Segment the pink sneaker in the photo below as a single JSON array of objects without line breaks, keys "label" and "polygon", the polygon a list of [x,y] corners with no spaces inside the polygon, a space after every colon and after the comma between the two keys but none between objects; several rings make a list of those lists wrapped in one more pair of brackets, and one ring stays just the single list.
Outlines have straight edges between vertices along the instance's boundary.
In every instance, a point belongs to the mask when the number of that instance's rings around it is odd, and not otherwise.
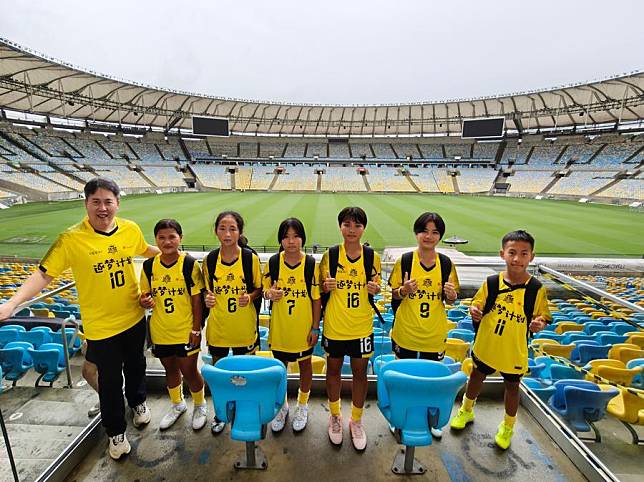
[{"label": "pink sneaker", "polygon": [[367,441],[367,436],[361,421],[357,421],[349,420],[349,427],[351,435],[351,438],[354,448],[359,451],[363,451],[366,449]]},{"label": "pink sneaker", "polygon": [[333,416],[332,414],[329,418],[328,435],[331,443],[338,446],[342,444],[343,436],[342,415]]}]

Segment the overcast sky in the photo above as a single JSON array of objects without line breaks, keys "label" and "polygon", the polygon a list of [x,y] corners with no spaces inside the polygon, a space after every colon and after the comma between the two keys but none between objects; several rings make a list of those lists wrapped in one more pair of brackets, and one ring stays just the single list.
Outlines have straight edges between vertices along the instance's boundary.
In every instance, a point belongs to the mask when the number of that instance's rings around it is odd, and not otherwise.
[{"label": "overcast sky", "polygon": [[175,1],[99,0],[0,0],[0,36],[53,57],[112,76],[162,87],[224,97],[295,102],[343,104],[402,103],[495,95],[581,82],[644,69],[644,0],[531,1],[381,0]]}]

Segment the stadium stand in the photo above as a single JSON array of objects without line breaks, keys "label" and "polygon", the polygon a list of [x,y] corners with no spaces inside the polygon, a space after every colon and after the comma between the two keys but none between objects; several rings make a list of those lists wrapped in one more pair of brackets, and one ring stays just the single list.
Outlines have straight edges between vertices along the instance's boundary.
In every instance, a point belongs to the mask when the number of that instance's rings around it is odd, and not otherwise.
[{"label": "stadium stand", "polygon": [[350,192],[363,192],[367,190],[366,186],[361,175],[358,174],[355,167],[337,167],[328,167],[325,169],[325,173],[322,177],[321,188],[322,191],[333,192],[345,191]]},{"label": "stadium stand", "polygon": [[352,158],[362,158],[363,156],[366,158],[371,158],[376,157],[372,149],[370,144],[364,143],[350,143],[349,146],[351,153]]},{"label": "stadium stand", "polygon": [[352,156],[350,156],[348,143],[329,143],[329,159],[348,159]]},{"label": "stadium stand", "polygon": [[426,168],[424,169],[410,169],[410,174],[414,183],[424,192],[454,192],[453,184],[445,169],[431,168]]},{"label": "stadium stand", "polygon": [[169,161],[176,160],[187,160],[185,155],[178,142],[176,138],[169,138],[164,142],[156,142],[156,146],[161,153],[164,159]]},{"label": "stadium stand", "polygon": [[461,193],[484,193],[490,190],[497,175],[497,171],[493,169],[479,168],[466,169],[466,168],[459,169],[460,174],[457,178],[457,180],[459,187]]},{"label": "stadium stand", "polygon": [[303,166],[287,165],[286,168],[286,172],[278,176],[277,181],[273,188],[274,191],[295,191],[299,190],[308,191],[315,191],[317,187],[317,176],[315,173],[315,168],[308,166]]},{"label": "stadium stand", "polygon": [[275,158],[281,158],[283,155],[286,145],[287,144],[281,143],[262,142],[258,145],[260,145],[260,158],[270,158],[271,155]]},{"label": "stadium stand", "polygon": [[419,150],[417,144],[392,144],[392,148],[393,147],[397,154],[399,159],[405,159],[410,156],[413,159],[418,159],[422,158],[421,152]]},{"label": "stadium stand", "polygon": [[372,192],[415,192],[415,190],[404,175],[400,174],[399,169],[394,168],[380,167],[381,168],[369,167],[367,178]]},{"label": "stadium stand", "polygon": [[575,159],[575,164],[587,164],[595,153],[598,151],[599,146],[595,144],[569,144],[565,151],[557,163],[564,165],[570,161]]},{"label": "stadium stand", "polygon": [[287,146],[284,156],[286,158],[304,158],[305,150],[307,145],[303,143],[294,143],[290,142]]},{"label": "stadium stand", "polygon": [[108,162],[113,158],[103,149],[100,146],[96,141],[104,137],[90,134],[83,134],[82,137],[78,136],[74,138],[70,138],[68,141],[76,151],[78,151],[82,155],[85,160],[92,162]]},{"label": "stadium stand", "polygon": [[472,158],[479,160],[491,160],[495,159],[497,152],[499,148],[499,143],[491,143],[487,142],[485,143],[476,143],[473,147]]},{"label": "stadium stand", "polygon": [[45,173],[42,173],[42,176],[50,180],[63,185],[74,191],[82,191],[84,187],[84,183],[82,183],[64,174],[57,172],[49,172]]},{"label": "stadium stand", "polygon": [[227,170],[226,166],[199,164],[192,164],[191,168],[200,183],[206,188],[223,189],[231,189],[230,179],[230,175]]},{"label": "stadium stand", "polygon": [[442,146],[441,144],[434,145],[420,144],[419,148],[424,159],[444,159],[445,157]]},{"label": "stadium stand", "polygon": [[143,142],[131,142],[130,146],[136,154],[139,159],[141,164],[154,164],[165,161],[164,160],[155,144],[151,143]]},{"label": "stadium stand", "polygon": [[471,157],[471,145],[467,144],[444,144],[445,153],[446,159],[453,159],[458,156],[459,157],[466,159]]},{"label": "stadium stand", "polygon": [[112,139],[102,140],[97,141],[101,147],[105,150],[115,159],[135,159],[136,157],[133,151],[129,148],[127,143],[125,142]]},{"label": "stadium stand", "polygon": [[599,197],[612,197],[617,198],[632,199],[640,201],[644,201],[644,174],[639,174],[636,178],[626,179],[622,179],[616,184],[598,194]]},{"label": "stadium stand", "polygon": [[235,188],[238,190],[246,190],[250,189],[251,183],[253,176],[253,167],[238,167],[235,176]]},{"label": "stadium stand", "polygon": [[258,190],[262,191],[267,190],[270,188],[272,182],[275,177],[274,166],[268,165],[270,166],[257,166],[252,169],[252,178],[250,184],[249,189],[254,190]]},{"label": "stadium stand", "polygon": [[145,165],[143,172],[157,187],[185,187],[186,185],[184,181],[183,176],[175,167],[169,166],[149,166]]},{"label": "stadium stand", "polygon": [[606,168],[619,167],[620,164],[624,164],[627,160],[637,152],[641,150],[644,144],[640,143],[614,143],[606,145],[592,161],[591,166],[599,168]]},{"label": "stadium stand", "polygon": [[308,143],[306,153],[306,158],[312,158],[316,156],[320,158],[328,158],[328,144],[324,143]]},{"label": "stadium stand", "polygon": [[514,165],[526,164],[526,160],[533,146],[530,146],[525,143],[518,144],[516,140],[508,141],[508,142],[501,159],[501,164],[508,164],[512,161],[514,161]]},{"label": "stadium stand", "polygon": [[228,143],[218,142],[207,140],[211,152],[215,157],[220,158],[224,155],[228,157],[238,157],[238,147],[237,143]]},{"label": "stadium stand", "polygon": [[214,160],[218,158],[211,154],[208,148],[208,144],[205,140],[197,139],[184,139],[185,144],[192,159],[193,160]]},{"label": "stadium stand", "polygon": [[548,191],[551,194],[579,195],[586,196],[606,185],[612,181],[616,172],[596,171],[588,171],[572,170],[570,175],[562,178]]},{"label": "stadium stand", "polygon": [[561,154],[562,148],[561,146],[546,146],[538,145],[533,148],[528,165],[532,168],[540,168],[551,167],[553,163],[558,157]]},{"label": "stadium stand", "polygon": [[254,159],[258,157],[258,142],[239,142],[239,157],[245,159]]},{"label": "stadium stand", "polygon": [[397,157],[392,149],[390,144],[378,143],[371,144],[376,158],[381,159],[394,159]]},{"label": "stadium stand", "polygon": [[539,193],[544,190],[549,183],[553,181],[553,171],[520,170],[516,170],[513,176],[508,177],[507,181],[510,185],[510,192],[515,193]]}]

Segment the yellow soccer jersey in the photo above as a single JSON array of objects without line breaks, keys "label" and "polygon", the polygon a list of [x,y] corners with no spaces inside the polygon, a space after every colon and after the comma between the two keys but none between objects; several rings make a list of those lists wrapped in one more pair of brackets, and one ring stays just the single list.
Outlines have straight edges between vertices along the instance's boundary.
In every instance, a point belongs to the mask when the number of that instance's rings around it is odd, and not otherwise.
[{"label": "yellow soccer jersey", "polygon": [[[311,288],[311,297],[309,297],[304,276],[305,257],[294,268],[284,263],[284,253],[280,253],[279,276],[276,286],[284,292],[283,299],[273,302],[272,307],[269,336],[269,346],[274,350],[294,353],[298,353],[309,349],[307,338],[312,326],[312,305],[311,298],[320,300],[320,294],[318,282],[319,276],[319,266],[315,266]],[[264,271],[263,284],[264,290],[268,290],[272,285],[268,262]]]},{"label": "yellow soccer jersey", "polygon": [[94,230],[86,217],[83,221],[62,232],[42,259],[39,268],[48,275],[58,278],[66,269],[71,268],[76,282],[84,332],[88,340],[101,340],[118,334],[130,328],[142,319],[144,311],[139,304],[139,286],[134,267],[133,256],[144,254],[148,246],[139,227],[133,222],[115,217],[116,226],[111,233],[102,233]]},{"label": "yellow soccer jersey", "polygon": [[[155,302],[150,321],[150,335],[153,343],[165,345],[189,343],[189,339],[193,324],[192,299],[188,292],[183,274],[183,265],[185,258],[185,253],[181,253],[177,261],[169,266],[164,265],[159,254],[153,258],[151,282],[152,286],[148,283],[148,279],[143,269],[141,273],[140,284],[142,294],[150,292]],[[192,295],[199,294],[204,287],[202,274],[198,265],[195,261],[191,276],[193,284],[191,291]]]},{"label": "yellow soccer jersey", "polygon": [[[211,308],[207,322],[206,336],[208,345],[219,347],[236,347],[249,346],[256,342],[257,334],[257,314],[252,301],[245,307],[238,306],[238,297],[246,291],[242,262],[242,252],[237,259],[230,265],[222,262],[221,257],[217,261],[213,283],[213,292],[215,296],[215,306]],[[257,288],[261,287],[262,279],[259,258],[253,253],[253,285]],[[204,258],[202,269],[206,289],[210,289],[210,275]]]},{"label": "yellow soccer jersey", "polygon": [[[325,308],[324,325],[324,336],[333,340],[350,340],[369,336],[373,330],[373,309],[369,303],[363,257],[364,249],[361,250],[361,256],[355,260],[349,260],[346,255],[344,245],[340,245],[336,278],[337,288],[330,293],[329,300]],[[379,282],[381,270],[380,256],[375,252],[371,279]],[[329,272],[328,250],[323,256],[320,265],[320,285]]]},{"label": "yellow soccer jersey", "polygon": [[[493,309],[483,317],[480,323],[473,348],[473,352],[479,360],[501,372],[512,374],[522,374],[527,372],[528,354],[528,335],[529,331],[524,310],[524,300],[525,290],[521,286],[509,286],[505,282],[501,273],[499,279],[499,290],[513,289],[512,291],[498,295]],[[532,318],[542,316],[547,320],[551,320],[551,315],[549,311],[546,289],[542,285],[537,294]],[[487,296],[487,284],[485,281],[472,300],[472,305],[476,305],[483,309]]]},{"label": "yellow soccer jersey", "polygon": [[[445,340],[447,336],[447,318],[444,304],[441,298],[442,290],[442,283],[440,257],[436,255],[435,265],[429,268],[422,265],[415,250],[412,261],[411,279],[415,279],[418,287],[417,291],[403,298],[396,312],[396,319],[391,334],[392,339],[400,346],[408,350],[439,353],[445,351]],[[389,283],[393,290],[402,286],[402,276],[401,259],[397,259],[389,279]],[[459,291],[459,282],[453,262],[449,279]]]}]

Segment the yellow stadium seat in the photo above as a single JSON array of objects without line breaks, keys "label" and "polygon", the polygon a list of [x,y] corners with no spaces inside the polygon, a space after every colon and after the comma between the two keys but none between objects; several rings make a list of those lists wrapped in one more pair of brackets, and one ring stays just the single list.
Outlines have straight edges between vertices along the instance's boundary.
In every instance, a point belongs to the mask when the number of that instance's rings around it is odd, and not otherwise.
[{"label": "yellow stadium seat", "polygon": [[576,322],[561,322],[556,326],[555,331],[556,333],[561,334],[571,331],[583,331],[584,327],[583,325],[575,323]]},{"label": "yellow stadium seat", "polygon": [[631,360],[640,358],[644,358],[644,350],[637,348],[638,349],[624,347],[619,349],[615,353],[616,357],[621,361],[626,364]]},{"label": "yellow stadium seat", "polygon": [[545,338],[540,338],[538,339],[534,339],[531,341],[531,345],[534,346],[539,346],[549,344],[554,344],[559,345],[560,343],[556,340],[549,339]]},{"label": "yellow stadium seat", "polygon": [[606,365],[601,365],[596,368],[596,374],[614,383],[627,386],[632,385],[633,377],[637,375],[642,371],[641,367],[630,369],[605,366]]},{"label": "yellow stadium seat", "polygon": [[[319,356],[313,355],[311,359],[313,374],[322,374],[326,373],[326,362],[325,358]],[[289,373],[298,374],[299,372],[299,363],[289,363],[288,370]]]},{"label": "yellow stadium seat", "polygon": [[608,354],[608,358],[620,360],[619,356],[618,355],[619,351],[623,348],[635,349],[639,349],[638,345],[629,343],[615,343],[617,344],[613,344],[612,348],[609,350]]},{"label": "yellow stadium seat", "polygon": [[[644,399],[624,389],[619,389],[619,395],[609,401],[607,408],[607,412],[615,417],[623,423],[631,435],[632,443],[637,444],[641,441],[638,436],[636,431],[630,425],[644,425]],[[604,390],[612,388],[607,385],[599,385]]]},{"label": "yellow stadium seat", "polygon": [[268,327],[270,323],[270,315],[264,314],[260,314],[259,317],[259,322],[260,326]]},{"label": "yellow stadium seat", "polygon": [[446,341],[445,355],[449,356],[456,361],[463,361],[466,357],[470,348],[470,344],[462,340],[454,338],[448,338]]},{"label": "yellow stadium seat", "polygon": [[570,359],[571,352],[572,352],[576,345],[572,344],[567,345],[553,344],[543,344],[540,348],[549,355],[562,357],[563,358]]},{"label": "yellow stadium seat", "polygon": [[[469,376],[470,376],[472,371],[474,367],[474,363],[472,359],[473,358],[466,358],[462,363],[461,367],[461,371],[462,371]],[[501,377],[502,375],[497,371],[496,371],[492,374],[487,376],[496,377]]]},{"label": "yellow stadium seat", "polygon": [[255,355],[258,356],[270,358],[273,358],[273,355],[272,351],[268,350],[260,350],[255,352]]},{"label": "yellow stadium seat", "polygon": [[631,333],[626,333],[627,339],[625,343],[633,344],[636,345],[642,349],[643,347],[644,349],[644,332],[629,332]]}]

